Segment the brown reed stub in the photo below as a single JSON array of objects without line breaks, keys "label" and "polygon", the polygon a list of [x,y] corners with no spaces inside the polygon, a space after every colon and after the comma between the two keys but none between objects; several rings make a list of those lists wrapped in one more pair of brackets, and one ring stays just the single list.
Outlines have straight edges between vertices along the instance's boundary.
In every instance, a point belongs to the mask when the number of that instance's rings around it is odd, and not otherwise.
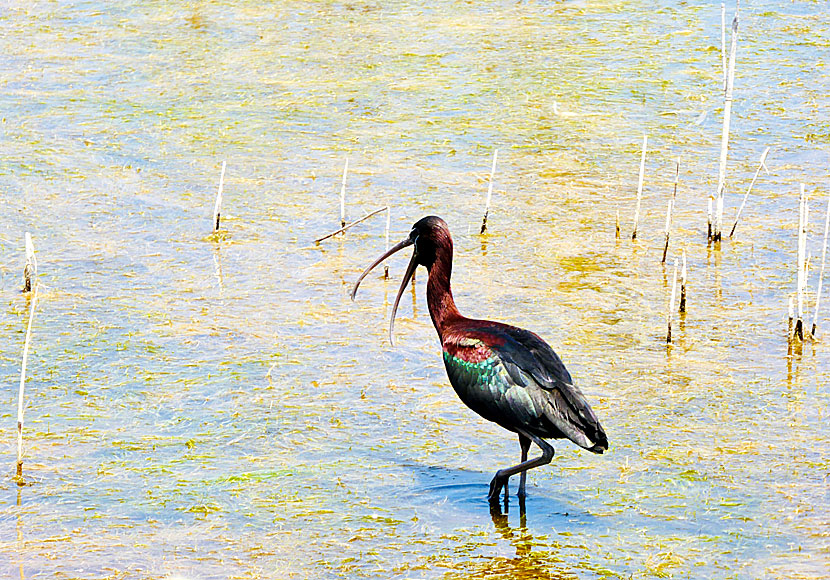
[{"label": "brown reed stub", "polygon": [[621,232],[620,223],[620,218],[619,209],[616,210],[615,231],[615,238],[619,240]]}]

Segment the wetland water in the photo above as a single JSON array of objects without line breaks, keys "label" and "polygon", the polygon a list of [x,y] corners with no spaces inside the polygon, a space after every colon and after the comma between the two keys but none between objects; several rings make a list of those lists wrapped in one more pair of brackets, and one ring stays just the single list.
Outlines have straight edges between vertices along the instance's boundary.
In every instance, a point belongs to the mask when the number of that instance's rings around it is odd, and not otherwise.
[{"label": "wetland water", "polygon": [[[706,198],[715,187],[722,120],[719,2],[566,1],[560,2],[91,2],[4,2],[0,10],[0,197],[0,286],[2,290],[0,432],[0,576],[14,578],[715,578],[825,578],[830,576],[827,415],[830,350],[826,339],[787,356],[786,299],[794,290],[799,181],[812,193],[810,240],[814,289],[828,184],[830,9],[825,2],[745,2],[742,6],[726,202],[728,224],[766,146],[773,147],[733,240],[716,249],[705,244]],[[354,304],[347,295],[358,273],[385,248],[382,217],[314,248],[312,240],[339,227],[339,179],[349,157],[347,218],[391,204],[393,242],[426,213],[444,216],[455,237],[454,295],[462,313],[524,325],[546,338],[565,361],[607,430],[612,447],[600,457],[559,442],[553,464],[530,472],[526,518],[514,503],[506,516],[491,517],[485,498],[492,472],[518,460],[515,437],[478,418],[458,401],[447,380],[424,300],[424,270],[399,311],[394,349],[385,340],[391,301],[408,257],[390,261],[391,280],[369,276]],[[40,290],[28,363],[25,487],[14,482],[17,383],[29,303],[20,291],[24,232],[31,231],[38,254]],[[689,259],[689,312],[675,323],[673,347],[665,347],[665,312],[672,270],[660,265],[665,209],[679,156],[681,168],[670,260],[684,247]],[[643,132],[650,142],[639,238],[629,240]],[[211,213],[222,160],[227,160],[221,237],[210,238]],[[500,150],[487,236],[477,235],[494,147]],[[614,215],[620,209],[624,238],[614,240]],[[826,308],[818,320],[821,338],[830,330]]]}]

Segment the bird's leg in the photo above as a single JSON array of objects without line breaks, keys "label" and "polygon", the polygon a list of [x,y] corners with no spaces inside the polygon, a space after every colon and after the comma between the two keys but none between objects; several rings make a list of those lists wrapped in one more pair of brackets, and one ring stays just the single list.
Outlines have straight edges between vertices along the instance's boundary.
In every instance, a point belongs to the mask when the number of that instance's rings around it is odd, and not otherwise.
[{"label": "bird's leg", "polygon": [[[521,448],[521,463],[525,463],[527,461],[528,453],[531,443],[530,439],[520,433],[519,436],[519,440]],[[518,496],[522,501],[526,496],[526,479],[527,471],[525,470],[521,472],[520,479],[520,483],[518,492]]]},{"label": "bird's leg", "polygon": [[495,475],[490,485],[490,491],[488,497],[489,502],[498,502],[501,489],[505,486],[510,476],[523,472],[536,467],[550,463],[555,453],[554,448],[548,443],[542,439],[530,433],[520,430],[519,429],[518,433],[536,444],[542,451],[542,455],[534,459],[528,460],[511,467],[499,470]]}]

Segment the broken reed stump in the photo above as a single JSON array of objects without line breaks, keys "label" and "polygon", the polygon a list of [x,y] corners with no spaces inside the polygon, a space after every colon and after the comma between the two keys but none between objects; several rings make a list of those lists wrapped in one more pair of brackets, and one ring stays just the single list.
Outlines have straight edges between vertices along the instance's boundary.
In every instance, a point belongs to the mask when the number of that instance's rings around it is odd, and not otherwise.
[{"label": "broken reed stump", "polygon": [[498,151],[496,148],[494,151],[492,164],[488,187],[487,197],[486,198],[485,211],[480,231],[480,234],[485,234],[487,227],[487,222],[490,206],[493,187],[494,173],[495,175],[497,156]]},{"label": "broken reed stump", "polygon": [[24,408],[24,393],[28,352],[31,339],[31,333],[34,315],[37,299],[38,286],[35,280],[32,292],[27,328],[24,343],[19,386],[17,421],[17,453],[16,474],[19,485],[23,485],[23,440]]},{"label": "broken reed stump", "polygon": [[618,239],[620,238],[621,229],[620,228],[620,218],[619,209],[616,210],[615,232],[615,238]]},{"label": "broken reed stump", "polygon": [[684,313],[686,312],[686,290],[687,274],[686,253],[684,248],[682,252],[681,286],[681,292],[679,308],[679,312]]},{"label": "broken reed stump", "polygon": [[641,205],[644,176],[644,172],[647,149],[648,136],[644,133],[638,181],[637,200],[635,209],[634,222],[632,236],[632,240],[636,239],[637,235],[639,217]]},{"label": "broken reed stump", "polygon": [[673,313],[675,305],[676,289],[677,283],[678,265],[677,258],[674,259],[674,272],[669,306],[667,314],[667,326],[668,326],[666,342],[668,343],[672,343],[672,327]]},{"label": "broken reed stump", "polygon": [[348,169],[348,158],[347,156],[345,163],[343,171],[340,194],[340,212],[341,228],[346,226],[345,211],[345,192]]},{"label": "broken reed stump", "polygon": [[24,237],[25,241],[25,249],[26,259],[23,274],[24,277],[23,292],[31,292],[34,287],[37,276],[37,261],[31,236],[29,232],[26,232]]},{"label": "broken reed stump", "polygon": [[828,234],[830,230],[830,196],[829,194],[826,213],[822,251],[821,263],[817,290],[815,311],[811,331],[811,336],[815,337],[817,329],[817,324],[819,313],[825,267],[827,246],[828,244]]},{"label": "broken reed stump", "polygon": [[213,215],[214,232],[219,232],[220,220],[223,186],[226,167],[226,161],[223,160],[221,169],[220,180],[216,197]]},{"label": "broken reed stump", "polygon": [[761,156],[759,165],[745,194],[736,216],[735,221],[728,237],[732,238],[749,195],[755,183],[762,168],[769,174],[769,172],[765,165],[765,161],[771,147],[766,147]]},{"label": "broken reed stump", "polygon": [[713,235],[713,241],[720,241],[722,236],[722,227],[726,168],[733,96],[735,66],[738,34],[738,11],[736,7],[736,13],[732,25],[731,44],[726,88],[724,99],[724,111],[719,168],[716,204],[715,211],[715,223]]},{"label": "broken reed stump", "polygon": [[354,226],[384,211],[388,211],[388,205],[383,207],[369,213],[363,217],[350,223],[345,225],[339,229],[322,237],[315,240],[314,243],[317,244],[336,235],[344,232]]}]

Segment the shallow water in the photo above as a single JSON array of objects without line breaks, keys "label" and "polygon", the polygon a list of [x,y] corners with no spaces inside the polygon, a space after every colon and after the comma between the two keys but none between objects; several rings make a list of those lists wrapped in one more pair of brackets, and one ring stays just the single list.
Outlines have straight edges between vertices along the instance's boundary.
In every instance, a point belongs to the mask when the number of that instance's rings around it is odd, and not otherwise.
[{"label": "shallow water", "polygon": [[[742,7],[726,201],[728,226],[765,146],[773,147],[733,239],[718,247],[706,245],[706,198],[716,185],[722,111],[719,4],[706,2],[410,3],[336,2],[120,3],[87,2],[6,3],[0,10],[0,108],[2,112],[0,267],[4,316],[0,320],[1,416],[0,543],[3,575],[15,578],[647,578],[824,578],[830,568],[827,413],[829,356],[825,342],[808,343],[788,356],[786,302],[794,288],[798,183],[811,192],[812,289],[816,284],[827,189],[829,11],[823,2],[758,2]],[[394,349],[386,339],[386,327],[405,256],[390,261],[391,280],[372,275],[353,304],[347,295],[360,271],[385,248],[380,216],[316,247],[312,240],[339,227],[338,192],[345,158],[349,158],[347,217],[352,220],[383,204],[392,206],[392,241],[402,238],[416,219],[434,212],[449,221],[455,240],[454,292],[462,312],[529,327],[550,341],[584,389],[609,434],[612,449],[598,457],[561,442],[552,465],[532,471],[524,517],[514,495],[507,514],[491,515],[484,496],[494,471],[519,459],[514,437],[466,410],[449,388],[424,300],[424,271],[399,311]],[[27,385],[25,487],[14,482],[17,383],[29,301],[20,291],[24,232],[31,231],[39,257],[40,285]],[[665,343],[665,314],[673,268],[661,266],[664,214],[678,156],[682,165],[670,260],[685,247],[689,262],[689,311],[675,323],[673,346]],[[643,209],[637,242],[629,239],[643,132],[650,134]],[[222,160],[227,160],[221,237],[212,237],[210,218]],[[477,235],[494,147],[499,149],[488,235]],[[624,239],[614,240],[615,211],[620,210]],[[825,307],[818,321],[820,339],[829,324]]]}]

